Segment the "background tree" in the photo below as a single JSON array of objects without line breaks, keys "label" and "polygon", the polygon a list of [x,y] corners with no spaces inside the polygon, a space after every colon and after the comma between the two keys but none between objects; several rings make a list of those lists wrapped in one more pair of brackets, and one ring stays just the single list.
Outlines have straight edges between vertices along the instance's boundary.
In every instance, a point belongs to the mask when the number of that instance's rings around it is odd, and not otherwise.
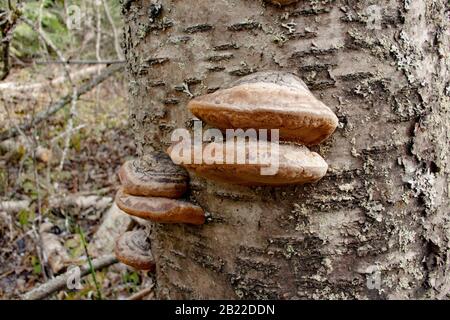
[{"label": "background tree", "polygon": [[157,261],[157,293],[160,298],[417,298],[444,298],[449,292],[449,149],[450,127],[449,102],[449,9],[447,1],[420,0],[414,1],[305,1],[283,7],[256,0],[176,0],[148,1],[123,1],[125,25],[124,47],[129,77],[129,96],[131,104],[131,119],[139,154],[169,147],[172,129],[192,126],[192,116],[185,107],[191,97],[214,91],[231,81],[255,71],[282,70],[298,74],[318,98],[333,109],[340,119],[340,126],[331,139],[314,149],[326,159],[330,166],[327,176],[317,184],[278,188],[265,187],[249,188],[216,183],[192,176],[190,200],[199,203],[210,215],[208,223],[200,227],[181,225],[155,225],[152,235],[152,249]]}]

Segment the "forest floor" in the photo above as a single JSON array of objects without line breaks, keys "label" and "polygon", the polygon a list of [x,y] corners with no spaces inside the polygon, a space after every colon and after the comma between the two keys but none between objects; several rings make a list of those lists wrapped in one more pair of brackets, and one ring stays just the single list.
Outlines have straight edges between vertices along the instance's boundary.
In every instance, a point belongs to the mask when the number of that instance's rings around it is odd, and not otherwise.
[{"label": "forest floor", "polygon": [[[134,156],[135,148],[128,124],[127,91],[122,70],[77,100],[72,132],[67,130],[70,116],[70,104],[60,111],[33,128],[5,141],[0,141],[0,299],[18,299],[25,293],[72,267],[86,263],[88,256],[92,259],[108,253],[90,249],[111,205],[118,185],[117,170],[126,159]],[[36,113],[43,110],[64,95],[71,92],[65,82],[51,81],[62,77],[62,67],[41,65],[14,69],[5,81],[0,83],[0,132],[31,120]],[[84,277],[81,282],[82,289],[74,290],[65,289],[48,297],[54,299],[95,299],[101,294],[102,299],[123,299],[152,286],[152,276],[118,263]],[[71,74],[81,75],[75,80],[78,85],[98,72],[97,67],[75,66],[70,69]],[[17,85],[38,84],[25,90],[17,90]],[[67,149],[65,141],[69,134]],[[118,225],[119,229],[130,227]]]}]

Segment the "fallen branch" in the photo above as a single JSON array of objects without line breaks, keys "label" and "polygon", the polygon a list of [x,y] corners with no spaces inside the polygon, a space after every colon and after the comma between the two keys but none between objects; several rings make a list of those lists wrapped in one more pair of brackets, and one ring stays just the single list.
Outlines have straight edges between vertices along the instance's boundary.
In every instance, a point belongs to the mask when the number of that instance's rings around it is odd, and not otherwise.
[{"label": "fallen branch", "polygon": [[16,213],[22,210],[29,209],[30,205],[30,201],[26,200],[13,200],[9,201],[6,201],[0,202],[0,211],[4,211],[8,213]]},{"label": "fallen branch", "polygon": [[87,209],[92,207],[99,211],[104,211],[110,206],[113,201],[112,197],[105,197],[94,195],[89,195],[85,196],[78,194],[71,194],[63,196],[54,196],[49,198],[49,207],[54,209],[58,208],[62,209],[77,208],[81,210]]},{"label": "fallen branch", "polygon": [[134,294],[127,299],[128,300],[142,300],[152,292],[154,285],[151,285],[151,286],[140,291]]},{"label": "fallen branch", "polygon": [[[49,106],[47,110],[37,113],[33,120],[26,124],[20,125],[17,127],[24,131],[30,129],[37,124],[45,120],[50,116],[54,114],[60,110],[66,105],[72,101],[72,92],[62,98],[58,101]],[[88,92],[93,88],[104,81],[116,72],[124,68],[124,65],[118,64],[105,68],[105,70],[96,77],[92,79],[89,83],[83,85],[77,89],[77,98],[84,94]],[[0,140],[3,140],[17,136],[19,132],[15,127],[0,133]]]},{"label": "fallen branch", "polygon": [[[67,285],[68,279],[73,275],[69,272],[58,276],[52,279],[47,282],[23,295],[21,299],[28,300],[40,300],[45,298],[57,291],[64,289]],[[92,269],[97,270],[102,269],[118,262],[118,261],[114,255],[109,255],[92,260]],[[80,278],[90,274],[91,270],[88,263],[87,263],[80,268]]]},{"label": "fallen branch", "polygon": [[[11,91],[29,91],[40,90],[44,88],[48,88],[50,86],[55,86],[64,83],[66,80],[66,76],[64,75],[48,81],[33,83],[24,83],[12,82],[0,83],[0,91],[7,92],[11,95]],[[98,72],[98,66],[92,66],[90,67],[86,67],[81,70],[72,72],[70,76],[74,81],[85,77]],[[63,61],[56,61],[55,63],[63,64]]]},{"label": "fallen branch", "polygon": [[88,64],[86,65],[95,64],[122,64],[126,62],[125,60],[104,60],[100,61],[96,60],[74,60],[60,61],[56,60],[44,61],[39,60],[34,62],[39,65],[42,64],[64,64],[62,63],[71,64],[81,65]]}]

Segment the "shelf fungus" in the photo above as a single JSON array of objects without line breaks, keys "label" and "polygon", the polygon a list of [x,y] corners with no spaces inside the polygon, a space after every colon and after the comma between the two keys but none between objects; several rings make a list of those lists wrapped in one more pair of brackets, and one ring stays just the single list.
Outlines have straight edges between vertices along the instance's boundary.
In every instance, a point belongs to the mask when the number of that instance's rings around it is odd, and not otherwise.
[{"label": "shelf fungus", "polygon": [[159,197],[145,197],[126,194],[123,188],[120,188],[116,195],[115,201],[119,208],[128,214],[147,220],[159,223],[182,223],[200,225],[205,222],[205,215],[203,209],[198,206],[185,201]]},{"label": "shelf fungus", "polygon": [[250,140],[241,145],[233,141],[228,140],[224,142],[215,142],[205,143],[202,147],[203,152],[201,161],[191,162],[195,148],[183,142],[179,142],[168,149],[168,153],[174,162],[183,166],[187,169],[204,178],[241,185],[255,186],[262,185],[280,186],[285,185],[310,183],[318,181],[326,174],[328,166],[324,159],[318,154],[310,151],[307,147],[295,144],[281,144],[258,140]]},{"label": "shelf fungus", "polygon": [[188,174],[182,167],[174,165],[168,156],[163,152],[154,152],[154,153],[146,155],[141,158],[128,161],[123,164],[119,171],[119,177],[125,193],[132,195],[143,196],[165,197],[170,198],[179,198],[186,192],[188,183]]},{"label": "shelf fungus", "polygon": [[117,239],[115,249],[115,254],[118,260],[125,264],[140,270],[146,270],[155,271],[155,262],[153,256],[151,252],[151,247],[148,238],[147,234],[144,230],[128,231],[122,235]]},{"label": "shelf fungus", "polygon": [[264,71],[255,73],[244,77],[233,83],[231,87],[195,98],[189,102],[188,107],[195,116],[213,126],[222,130],[229,129],[279,129],[279,135],[281,140],[297,142],[307,146],[318,144],[328,138],[335,130],[338,124],[338,119],[331,109],[314,97],[302,80],[291,73],[275,71]]}]

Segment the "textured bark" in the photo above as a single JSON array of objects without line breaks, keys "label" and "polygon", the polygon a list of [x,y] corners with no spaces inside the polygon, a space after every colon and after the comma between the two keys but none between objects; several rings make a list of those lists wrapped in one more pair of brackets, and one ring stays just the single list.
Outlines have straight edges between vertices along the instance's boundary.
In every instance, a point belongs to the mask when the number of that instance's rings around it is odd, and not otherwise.
[{"label": "textured bark", "polygon": [[[123,12],[126,24],[124,41],[129,79],[130,114],[139,154],[168,148],[172,129],[192,126],[192,117],[185,107],[191,97],[214,91],[239,77],[255,71],[280,70],[294,72],[302,78],[317,97],[333,109],[341,122],[339,128],[327,142],[312,149],[320,153],[330,165],[328,175],[317,184],[277,188],[266,187],[250,188],[221,184],[191,176],[189,199],[203,207],[210,214],[205,226],[171,225],[155,225],[152,235],[152,248],[157,264],[157,294],[159,298],[273,298],[282,299],[305,298],[446,298],[450,290],[449,257],[449,200],[450,196],[449,163],[450,120],[449,107],[449,34],[448,2],[444,0],[376,1],[383,8],[381,30],[369,28],[366,12],[370,1],[304,1],[282,8],[256,0],[172,0],[154,1],[144,0],[123,2]],[[381,273],[381,287],[374,289],[366,283],[376,269]]]}]

